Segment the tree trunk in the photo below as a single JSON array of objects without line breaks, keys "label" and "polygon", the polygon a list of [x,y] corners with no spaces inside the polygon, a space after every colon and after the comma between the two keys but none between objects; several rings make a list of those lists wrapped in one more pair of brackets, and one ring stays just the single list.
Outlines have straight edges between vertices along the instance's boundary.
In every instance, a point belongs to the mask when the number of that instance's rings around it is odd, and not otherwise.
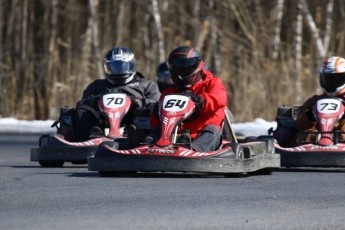
[{"label": "tree trunk", "polygon": [[272,57],[273,61],[276,61],[278,57],[279,51],[280,41],[281,23],[283,15],[283,12],[284,0],[277,0],[276,3],[276,9],[275,14],[276,12],[276,18],[274,30],[273,47]]},{"label": "tree trunk", "polygon": [[[147,27],[142,27],[144,28],[141,28],[143,36],[144,54],[145,59],[147,60],[151,60],[150,43],[150,35]],[[146,14],[143,20],[147,26],[148,23],[149,25],[150,17],[148,14]],[[150,67],[151,66],[147,65],[145,67],[145,72],[150,72]]]},{"label": "tree trunk", "polygon": [[158,54],[159,62],[161,62],[165,60],[166,59],[164,45],[164,38],[162,26],[160,13],[159,12],[157,0],[151,0],[152,8],[152,12],[156,28],[157,34],[158,50]]},{"label": "tree trunk", "polygon": [[[47,99],[44,103],[36,102],[41,105],[39,106],[43,111],[43,115],[47,120],[49,116],[49,109],[51,106],[50,102],[54,102],[51,104],[55,104],[54,96],[48,96],[45,89],[51,88],[51,95],[56,95],[57,89],[55,85],[57,81],[57,71],[58,61],[57,38],[57,29],[58,15],[57,8],[58,4],[58,0],[51,0],[51,4],[50,33],[48,51],[48,59],[47,70],[46,74],[49,80],[45,82],[46,84],[39,93],[40,97]],[[41,116],[38,113],[37,116]],[[37,99],[40,100],[40,98]]]},{"label": "tree trunk", "polygon": [[218,32],[217,19],[213,13],[215,9],[214,0],[210,0],[209,3],[211,15],[210,16],[210,25],[211,41],[211,45],[212,49],[210,53],[212,53],[211,63],[205,63],[211,66],[208,67],[213,70],[214,74],[217,76],[220,74],[222,65],[222,61],[220,52],[220,48],[218,42],[219,38],[218,36]]},{"label": "tree trunk", "polygon": [[191,30],[192,36],[190,37],[194,38],[192,40],[194,44],[198,44],[200,40],[201,33],[200,30],[201,26],[200,19],[200,0],[193,0],[192,18],[193,24],[193,30]]},{"label": "tree trunk", "polygon": [[294,28],[294,37],[292,55],[293,64],[292,69],[292,84],[294,84],[293,91],[291,95],[295,95],[296,97],[296,103],[300,104],[303,102],[302,99],[301,75],[302,71],[301,67],[302,49],[302,37],[303,23],[302,6],[299,4],[297,4],[298,10],[297,12],[295,24],[293,28]]},{"label": "tree trunk", "polygon": [[316,47],[318,56],[320,60],[324,59],[326,55],[324,47],[317,28],[312,16],[310,13],[308,5],[306,1],[307,0],[299,0],[301,5],[302,5],[302,9],[304,13],[307,25],[312,34],[313,38],[315,42]]},{"label": "tree trunk", "polygon": [[94,53],[94,60],[93,60],[96,64],[98,74],[99,78],[103,78],[103,74],[102,61],[100,57],[99,39],[98,28],[98,23],[97,21],[98,15],[97,11],[98,13],[99,0],[89,0],[89,2],[91,18],[90,18],[92,26],[92,41]]},{"label": "tree trunk", "polygon": [[120,1],[120,4],[119,9],[117,13],[118,13],[116,19],[116,28],[115,28],[117,32],[116,35],[116,42],[115,46],[121,45],[123,42],[123,37],[124,29],[123,31],[124,25],[123,27],[125,16],[125,7],[126,1]]},{"label": "tree trunk", "polygon": [[247,39],[253,44],[256,42],[255,36],[251,33],[250,28],[248,28],[244,21],[244,20],[241,15],[238,8],[232,0],[229,0],[230,8],[235,17],[236,18],[239,25],[242,30],[242,31]]},{"label": "tree trunk", "polygon": [[196,44],[196,49],[200,51],[202,50],[204,43],[209,33],[209,31],[210,23],[209,18],[206,18],[203,24],[201,32],[199,35],[198,40]]},{"label": "tree trunk", "polygon": [[17,81],[18,90],[17,91],[17,100],[18,98],[16,105],[17,105],[17,109],[20,110],[20,108],[24,99],[23,97],[24,93],[26,90],[25,86],[27,82],[26,79],[26,71],[25,71],[27,59],[27,49],[26,45],[27,33],[28,9],[28,0],[24,0],[22,1],[21,10],[21,17],[20,38],[21,38],[19,48],[16,52],[17,52],[19,60],[19,77]]},{"label": "tree trunk", "polygon": [[326,11],[326,14],[324,22],[325,27],[323,37],[323,41],[325,53],[327,54],[328,49],[330,41],[331,36],[332,20],[333,10],[334,0],[328,0]]}]

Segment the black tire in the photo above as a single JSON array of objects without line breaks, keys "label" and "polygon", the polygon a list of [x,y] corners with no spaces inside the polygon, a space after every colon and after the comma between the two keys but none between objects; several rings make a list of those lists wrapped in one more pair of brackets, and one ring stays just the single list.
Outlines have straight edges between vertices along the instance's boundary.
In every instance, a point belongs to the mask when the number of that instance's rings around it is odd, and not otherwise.
[{"label": "black tire", "polygon": [[266,143],[266,149],[267,153],[269,153],[274,154],[275,152],[275,146],[274,148],[275,139],[273,137],[269,136],[262,135],[264,136],[259,136],[257,139],[257,141],[262,141]]},{"label": "black tire", "polygon": [[62,167],[64,163],[64,161],[39,161],[39,164],[43,167],[54,167],[59,168],[57,167]]},{"label": "black tire", "polygon": [[230,144],[230,145],[232,149],[232,150],[235,154],[235,159],[244,159],[245,157],[245,155],[244,151],[243,146],[242,146],[238,143],[233,142],[231,143]]},{"label": "black tire", "polygon": [[135,171],[122,172],[108,171],[100,171],[98,172],[101,177],[132,177],[136,175],[138,173]]},{"label": "black tire", "polygon": [[265,169],[262,169],[252,172],[247,173],[250,175],[271,175],[273,172],[273,168],[263,168]]},{"label": "black tire", "polygon": [[48,144],[51,137],[50,135],[42,135],[39,139],[39,147],[46,147]]},{"label": "black tire", "polygon": [[248,136],[244,138],[244,142],[247,143],[245,142],[250,142],[257,141],[257,136]]},{"label": "black tire", "polygon": [[79,160],[75,161],[70,162],[73,164],[87,164],[87,160]]},{"label": "black tire", "polygon": [[226,178],[238,178],[244,177],[248,176],[243,173],[227,173],[222,175]]},{"label": "black tire", "polygon": [[[239,143],[231,142],[230,145],[232,149],[235,154],[235,159],[245,159],[245,153],[243,147]],[[222,175],[226,178],[237,178],[243,177],[247,176],[243,173],[225,173]]]},{"label": "black tire", "polygon": [[101,177],[112,177],[116,175],[116,173],[115,172],[107,171],[100,171],[98,172]]}]

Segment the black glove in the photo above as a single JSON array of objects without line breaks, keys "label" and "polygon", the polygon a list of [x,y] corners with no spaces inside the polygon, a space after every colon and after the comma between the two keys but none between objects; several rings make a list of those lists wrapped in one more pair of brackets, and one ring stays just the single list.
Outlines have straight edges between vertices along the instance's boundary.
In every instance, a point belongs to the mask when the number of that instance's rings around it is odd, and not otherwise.
[{"label": "black glove", "polygon": [[76,107],[80,106],[81,105],[86,105],[91,107],[97,110],[98,110],[98,100],[103,96],[100,94],[98,95],[92,95],[86,98],[84,98],[78,102],[77,101],[77,105]]},{"label": "black glove", "polygon": [[130,96],[128,97],[130,98],[132,103],[131,107],[138,108],[143,108],[145,104],[145,99],[143,98],[137,98]]},{"label": "black glove", "polygon": [[306,111],[306,115],[308,119],[312,122],[316,122],[316,119],[314,115],[312,107],[311,107]]},{"label": "black glove", "polygon": [[203,106],[204,105],[204,101],[202,97],[199,96],[188,90],[185,91],[181,94],[189,97],[190,97],[192,101],[196,104],[197,108],[198,109],[200,110]]},{"label": "black glove", "polygon": [[159,105],[159,101],[158,101],[154,104],[153,109],[153,113],[152,111],[153,116],[157,119],[159,119],[159,109],[160,109]]},{"label": "black glove", "polygon": [[110,93],[122,93],[127,95],[130,99],[132,103],[131,107],[134,108],[143,108],[145,106],[146,102],[147,101],[143,98],[137,98],[133,96],[131,96],[132,93],[127,91],[126,89],[118,87],[117,87],[109,90]]},{"label": "black glove", "polygon": [[199,96],[188,90],[187,90],[182,93],[182,95],[184,95],[190,97],[193,102],[194,102],[196,107],[195,108],[194,112],[185,120],[183,121],[186,123],[196,120],[198,117],[204,104],[204,102],[203,98]]}]

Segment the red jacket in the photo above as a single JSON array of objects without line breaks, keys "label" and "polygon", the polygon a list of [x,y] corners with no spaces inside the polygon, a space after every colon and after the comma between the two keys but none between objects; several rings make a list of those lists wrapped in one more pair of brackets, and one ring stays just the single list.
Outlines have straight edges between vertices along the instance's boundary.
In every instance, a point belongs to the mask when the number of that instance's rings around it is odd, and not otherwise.
[{"label": "red jacket", "polygon": [[[203,70],[203,77],[189,89],[193,93],[202,97],[204,101],[204,104],[202,108],[199,116],[196,120],[183,124],[183,129],[186,129],[190,130],[191,137],[195,138],[198,132],[205,126],[211,124],[216,125],[220,129],[225,116],[225,112],[224,111],[227,104],[227,99],[226,92],[225,88],[220,79],[213,77],[212,73],[206,70]],[[181,91],[172,86],[164,91],[161,95],[160,100],[167,94],[172,93],[179,93],[183,91]],[[151,126],[154,127],[160,123],[159,119],[153,115],[151,118]]]}]

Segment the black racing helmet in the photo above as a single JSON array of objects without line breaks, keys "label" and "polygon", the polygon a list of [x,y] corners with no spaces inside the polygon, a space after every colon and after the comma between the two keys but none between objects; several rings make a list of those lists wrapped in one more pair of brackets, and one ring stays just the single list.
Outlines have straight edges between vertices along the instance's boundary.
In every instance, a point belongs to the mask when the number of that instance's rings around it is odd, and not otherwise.
[{"label": "black racing helmet", "polygon": [[131,50],[127,48],[119,46],[111,49],[106,54],[104,58],[104,70],[108,81],[115,85],[125,85],[132,81],[134,77],[135,73],[135,66],[136,60],[134,55]]},{"label": "black racing helmet", "polygon": [[157,77],[157,81],[165,81],[169,80],[171,76],[170,77],[170,73],[169,71],[167,62],[161,62],[158,66],[156,72]]},{"label": "black racing helmet", "polygon": [[168,66],[171,76],[171,78],[176,88],[181,89],[186,89],[190,87],[196,83],[202,76],[204,65],[203,61],[202,61],[200,53],[195,48],[188,46],[181,46],[174,49],[170,54],[168,58]]}]

